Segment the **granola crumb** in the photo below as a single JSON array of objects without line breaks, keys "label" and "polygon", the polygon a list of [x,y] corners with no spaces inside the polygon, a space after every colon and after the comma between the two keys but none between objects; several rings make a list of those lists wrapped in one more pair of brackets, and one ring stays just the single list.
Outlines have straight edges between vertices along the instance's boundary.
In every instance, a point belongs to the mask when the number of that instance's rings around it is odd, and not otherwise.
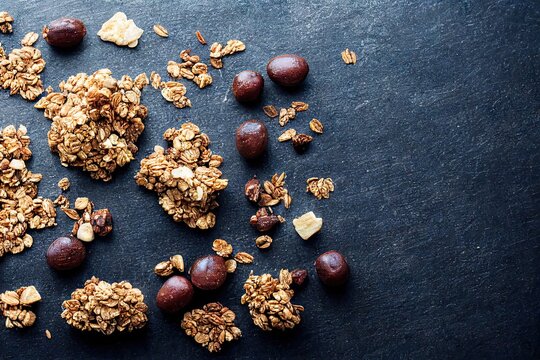
[{"label": "granola crumb", "polygon": [[266,235],[262,235],[262,236],[257,237],[255,241],[256,245],[259,249],[266,249],[270,247],[273,241],[273,240],[270,236]]},{"label": "granola crumb", "polygon": [[322,134],[324,130],[324,127],[320,120],[314,118],[310,121],[309,125],[310,129],[314,132],[318,134]]},{"label": "granola crumb", "polygon": [[309,104],[306,103],[301,101],[294,101],[291,103],[291,107],[297,112],[301,112],[306,111],[309,109]]},{"label": "granola crumb", "polygon": [[65,177],[58,181],[58,187],[63,191],[67,191],[70,187],[70,180],[66,177]]},{"label": "granola crumb", "polygon": [[34,45],[37,41],[39,39],[39,35],[37,33],[33,32],[30,32],[26,34],[21,41],[21,46],[25,47],[29,47]]},{"label": "granola crumb", "polygon": [[233,248],[231,244],[230,244],[226,241],[222,239],[217,239],[213,241],[212,249],[216,252],[217,256],[218,255],[225,258],[229,257],[232,253],[233,252]]},{"label": "granola crumb", "polygon": [[254,259],[254,258],[251,254],[244,252],[240,252],[236,254],[234,258],[235,259],[237,263],[244,264],[249,264],[253,263]]},{"label": "granola crumb", "polygon": [[227,273],[233,273],[236,271],[237,265],[236,259],[235,261],[234,259],[230,259],[225,261],[225,265],[226,267]]},{"label": "granola crumb", "polygon": [[285,142],[291,140],[297,133],[297,131],[295,129],[291,128],[286,130],[278,137],[278,141],[281,142]]},{"label": "granola crumb", "polygon": [[200,31],[196,31],[196,34],[195,32],[198,41],[203,45],[207,45],[207,43],[205,39],[201,33]]},{"label": "granola crumb", "polygon": [[210,50],[210,63],[214,68],[219,69],[223,67],[222,59],[223,57],[231,55],[235,53],[244,51],[246,47],[242,41],[232,39],[234,40],[229,40],[225,46],[221,44],[216,42],[211,45]]},{"label": "granola crumb", "polygon": [[345,64],[356,64],[357,57],[355,52],[350,50],[347,47],[341,54],[341,56]]}]

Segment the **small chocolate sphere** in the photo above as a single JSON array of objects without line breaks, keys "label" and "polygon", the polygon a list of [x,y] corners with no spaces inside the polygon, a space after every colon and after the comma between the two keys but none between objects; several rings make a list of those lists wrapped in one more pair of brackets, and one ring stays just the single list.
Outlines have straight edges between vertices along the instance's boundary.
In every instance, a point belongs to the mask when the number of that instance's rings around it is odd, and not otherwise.
[{"label": "small chocolate sphere", "polygon": [[316,271],[321,281],[328,286],[341,286],[346,282],[349,276],[349,266],[344,256],[340,253],[334,250],[322,254],[318,257],[315,263]]},{"label": "small chocolate sphere", "polygon": [[81,20],[74,18],[60,18],[53,21],[43,28],[43,36],[49,45],[60,48],[70,48],[79,44],[85,36],[87,31],[85,25]]},{"label": "small chocolate sphere", "polygon": [[236,146],[240,155],[248,159],[254,159],[260,157],[266,150],[268,142],[268,132],[265,124],[257,120],[248,120],[241,124],[236,131]]},{"label": "small chocolate sphere", "polygon": [[208,255],[199,258],[194,262],[190,270],[191,280],[194,286],[202,290],[215,290],[222,286],[226,279],[227,273],[225,262],[222,257],[215,255]]},{"label": "small chocolate sphere", "polygon": [[177,313],[190,303],[194,294],[194,290],[191,282],[183,276],[172,276],[165,282],[158,292],[156,299],[157,306],[162,310],[169,313]]},{"label": "small chocolate sphere", "polygon": [[270,79],[280,85],[287,87],[297,86],[304,81],[309,72],[309,66],[306,60],[302,57],[292,54],[285,54],[272,58],[267,65],[267,72]]},{"label": "small chocolate sphere", "polygon": [[73,237],[59,237],[51,243],[46,254],[46,259],[49,266],[56,270],[64,271],[73,269],[81,265],[85,259],[86,255],[85,245],[79,240]]},{"label": "small chocolate sphere", "polygon": [[234,78],[232,86],[233,93],[237,100],[244,103],[255,102],[260,96],[263,90],[264,86],[264,80],[262,76],[257,72],[249,70],[245,70],[237,74]]}]

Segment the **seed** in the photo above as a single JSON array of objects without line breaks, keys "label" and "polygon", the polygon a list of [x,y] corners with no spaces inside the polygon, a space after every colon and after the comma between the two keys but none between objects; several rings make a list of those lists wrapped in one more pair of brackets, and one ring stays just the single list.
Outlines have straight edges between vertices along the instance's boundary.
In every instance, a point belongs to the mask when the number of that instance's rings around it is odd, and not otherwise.
[{"label": "seed", "polygon": [[47,328],[45,331],[45,334],[48,340],[49,338],[49,341],[52,337],[51,333]]},{"label": "seed", "polygon": [[84,24],[81,20],[74,18],[60,18],[53,21],[43,28],[43,36],[49,45],[61,48],[71,48],[76,46],[82,41],[86,34],[86,28]]},{"label": "seed", "polygon": [[168,30],[163,26],[159,24],[155,24],[153,27],[153,30],[158,36],[166,38],[169,36]]}]

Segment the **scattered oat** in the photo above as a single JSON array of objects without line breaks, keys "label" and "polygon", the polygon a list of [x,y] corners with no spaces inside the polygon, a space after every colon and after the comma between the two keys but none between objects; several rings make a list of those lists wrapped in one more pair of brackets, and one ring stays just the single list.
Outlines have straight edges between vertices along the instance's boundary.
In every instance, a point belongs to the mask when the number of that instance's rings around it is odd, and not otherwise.
[{"label": "scattered oat", "polygon": [[181,63],[173,61],[169,61],[167,67],[167,71],[172,78],[179,79],[183,78],[194,81],[201,89],[213,83],[213,77],[208,72],[208,66],[200,61],[200,57],[197,55],[191,55],[191,50],[184,50],[179,54],[182,61]]},{"label": "scattered oat", "polygon": [[217,239],[213,241],[212,249],[216,252],[217,256],[218,255],[225,258],[229,257],[232,253],[233,252],[233,248],[231,244],[230,244],[226,241],[222,239]]},{"label": "scattered oat", "polygon": [[12,23],[14,22],[14,18],[7,12],[6,11],[2,11],[1,13],[0,11],[0,32],[4,34],[12,33],[13,31]]},{"label": "scattered oat", "polygon": [[264,235],[257,237],[255,241],[256,245],[259,249],[266,249],[270,247],[273,241],[271,237],[267,235]]},{"label": "scattered oat", "polygon": [[222,58],[226,56],[231,55],[235,53],[244,51],[246,47],[242,41],[238,40],[229,40],[224,48],[222,44],[216,42],[211,45],[210,50],[210,63],[214,68],[219,69],[223,67]]},{"label": "scattered oat", "polygon": [[177,254],[170,257],[170,261],[174,268],[180,272],[184,272],[184,260],[182,256]]},{"label": "scattered oat", "polygon": [[278,141],[281,142],[285,142],[291,140],[296,134],[297,133],[296,130],[291,128],[291,129],[286,130],[278,137]]},{"label": "scattered oat", "polygon": [[195,32],[198,41],[203,45],[206,45],[207,43],[200,31],[196,31],[196,34]]},{"label": "scattered oat", "polygon": [[155,24],[153,27],[153,31],[159,36],[165,38],[169,37],[169,33],[167,29],[163,26],[159,24]]},{"label": "scattered oat", "polygon": [[323,125],[318,119],[314,118],[310,121],[309,125],[310,129],[314,132],[318,134],[322,134],[324,129],[324,127]]},{"label": "scattered oat", "polygon": [[21,41],[21,46],[25,47],[31,47],[39,39],[39,35],[37,33],[33,32],[30,32],[26,34]]},{"label": "scattered oat", "polygon": [[137,184],[158,193],[159,202],[163,209],[178,222],[182,221],[192,228],[207,229],[215,226],[215,214],[211,211],[218,206],[216,199],[219,192],[227,187],[229,181],[221,178],[222,174],[218,168],[223,161],[222,157],[209,150],[210,138],[194,124],[189,122],[182,124],[180,129],[169,128],[164,134],[164,139],[173,144],[168,150],[156,145],[153,153],[142,160],[140,169],[135,178]]},{"label": "scattered oat", "polygon": [[52,335],[50,331],[47,329],[45,331],[45,335],[49,340],[52,339]]},{"label": "scattered oat", "polygon": [[352,51],[347,48],[341,54],[341,56],[343,60],[346,64],[356,64],[357,57],[356,56],[355,52]]},{"label": "scattered oat", "polygon": [[279,114],[275,106],[271,105],[267,105],[263,107],[263,110],[266,115],[271,118],[274,118],[278,116]]},{"label": "scattered oat", "polygon": [[168,260],[169,261],[163,261],[157,264],[154,269],[155,274],[159,276],[165,277],[169,276],[173,274],[174,270],[172,263]]},{"label": "scattered oat", "polygon": [[323,223],[322,218],[317,218],[313,212],[306,213],[299,217],[300,218],[293,219],[293,224],[297,233],[300,235],[303,240],[308,240],[312,236],[321,230]]},{"label": "scattered oat", "polygon": [[236,316],[233,311],[219,303],[210,303],[205,305],[200,309],[195,309],[190,312],[185,312],[181,325],[187,335],[193,337],[196,342],[207,349],[211,352],[219,352],[225,342],[229,342],[240,338],[242,334],[240,329],[234,323]]},{"label": "scattered oat", "polygon": [[61,317],[65,319],[68,324],[81,331],[97,331],[109,336],[116,331],[120,332],[137,330],[145,326],[147,322],[146,312],[148,308],[144,301],[144,296],[140,290],[132,286],[129,282],[125,281],[111,284],[93,277],[85,282],[84,288],[77,289],[71,294],[71,298],[62,303],[63,310]]},{"label": "scattered oat", "polygon": [[90,75],[80,73],[60,83],[60,92],[53,92],[40,99],[35,107],[44,110],[45,117],[53,120],[48,135],[48,140],[51,151],[58,154],[63,165],[78,167],[89,172],[92,178],[107,181],[111,180],[114,171],[132,161],[138,149],[135,143],[144,130],[144,120],[147,116],[147,107],[141,104],[141,90],[148,82],[147,74],[140,74],[134,80],[125,74],[119,81],[112,77],[112,72],[108,69],[101,69]]},{"label": "scattered oat", "polygon": [[153,71],[152,70],[150,77],[151,86],[155,89],[159,89],[161,86],[162,81],[161,80],[161,76],[157,73]]},{"label": "scattered oat", "polygon": [[265,274],[258,276],[251,274],[244,284],[245,293],[241,298],[241,304],[247,304],[254,324],[263,330],[270,331],[273,329],[284,330],[293,328],[301,322],[300,312],[304,311],[303,306],[291,304],[291,300],[294,295],[294,291],[290,286],[292,282],[292,277],[287,269],[280,270],[279,279],[275,279],[269,274]]},{"label": "scattered oat", "polygon": [[244,264],[249,264],[253,263],[254,258],[251,254],[244,252],[240,252],[236,254],[234,258],[235,259],[237,263]]},{"label": "scattered oat", "polygon": [[294,101],[291,103],[291,107],[297,111],[295,112],[300,112],[307,111],[309,107],[309,104],[299,101]]},{"label": "scattered oat", "polygon": [[286,125],[289,121],[294,119],[296,116],[296,110],[293,108],[281,108],[279,114],[279,123],[282,127]]},{"label": "scattered oat", "polygon": [[185,96],[187,92],[185,85],[179,82],[171,81],[166,82],[161,83],[162,88],[161,93],[164,99],[169,102],[172,102],[175,107],[179,108],[192,107],[190,99]]},{"label": "scattered oat", "polygon": [[58,187],[63,191],[67,191],[69,188],[71,184],[70,185],[70,180],[66,177],[65,177],[58,181]]},{"label": "scattered oat", "polygon": [[26,287],[22,287],[15,291],[7,291],[1,294],[0,295],[0,310],[2,315],[6,318],[5,323],[6,328],[20,328],[29,327],[33,325],[36,319],[35,313],[31,310],[31,306],[35,303],[41,300],[41,296],[34,286],[30,286]]},{"label": "scattered oat", "polygon": [[232,259],[228,259],[230,260],[226,260],[225,263],[226,269],[228,273],[233,273],[235,272],[237,267],[237,263],[236,260]]},{"label": "scattered oat", "polygon": [[144,31],[140,28],[136,26],[133,20],[128,20],[126,14],[122,12],[117,12],[116,14],[103,24],[97,35],[104,41],[112,42],[119,46],[127,46],[132,48],[137,47],[139,38],[141,37]]},{"label": "scattered oat", "polygon": [[77,221],[80,219],[80,215],[78,214],[77,210],[68,208],[61,208],[62,211],[71,219],[75,221]]},{"label": "scattered oat", "polygon": [[292,200],[288,191],[285,187],[285,182],[286,174],[284,173],[279,174],[275,173],[272,177],[271,181],[264,181],[260,196],[259,197],[258,205],[263,207],[268,206],[274,206],[278,204],[282,201],[284,201],[285,208],[289,208],[290,204]]},{"label": "scattered oat", "polygon": [[318,199],[328,199],[330,196],[330,192],[334,192],[334,184],[331,178],[321,178],[313,177],[306,180],[307,184],[306,191],[311,193]]}]

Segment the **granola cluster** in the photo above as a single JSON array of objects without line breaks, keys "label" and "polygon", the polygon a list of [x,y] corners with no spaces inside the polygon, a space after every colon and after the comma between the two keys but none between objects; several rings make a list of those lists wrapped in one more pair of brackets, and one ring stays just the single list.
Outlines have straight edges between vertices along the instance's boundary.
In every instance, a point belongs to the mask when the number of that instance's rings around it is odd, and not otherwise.
[{"label": "granola cluster", "polygon": [[32,41],[25,38],[22,43],[29,44],[13,50],[7,56],[0,43],[0,86],[4,89],[9,89],[11,95],[19,94],[23,99],[34,101],[44,90],[40,75],[40,73],[44,70],[46,62],[42,57],[40,51],[31,45]]},{"label": "granola cluster", "polygon": [[219,69],[223,67],[222,57],[231,55],[235,53],[244,51],[246,47],[242,41],[232,39],[234,40],[229,40],[225,46],[219,43],[215,42],[211,45],[210,50],[210,63],[214,68]]},{"label": "granola cluster", "polygon": [[328,199],[330,196],[330,192],[333,192],[335,188],[332,178],[321,178],[313,177],[306,180],[307,185],[306,188],[306,192],[308,192],[315,196],[318,200],[324,199]]},{"label": "granola cluster", "polygon": [[0,295],[0,309],[1,313],[5,318],[5,328],[22,328],[32,326],[36,319],[35,313],[30,309],[31,305],[41,300],[41,296],[34,286],[30,286],[26,287],[22,287],[15,291],[7,291],[1,294]]},{"label": "granola cluster", "polygon": [[208,72],[208,66],[200,61],[200,57],[196,55],[191,55],[191,50],[183,50],[180,55],[182,62],[178,63],[174,61],[169,61],[167,65],[167,71],[172,78],[179,79],[183,78],[186,79],[191,80],[197,84],[201,89],[211,84],[213,80],[212,76]]},{"label": "granola cluster", "polygon": [[125,74],[119,81],[112,77],[112,72],[108,69],[101,69],[90,75],[80,73],[59,84],[61,92],[52,92],[39,100],[35,107],[44,110],[44,115],[53,121],[48,136],[49,145],[52,151],[58,154],[63,165],[78,167],[89,172],[92,178],[108,181],[112,178],[112,174],[117,168],[125,165],[134,159],[134,154],[139,150],[135,144],[144,129],[143,121],[147,116],[147,108],[140,103],[142,90],[149,82],[146,74],[140,74],[134,80]]},{"label": "granola cluster", "polygon": [[294,291],[290,287],[292,283],[292,276],[287,269],[280,270],[279,279],[275,279],[269,274],[264,274],[259,276],[251,274],[244,285],[245,293],[241,298],[241,304],[247,304],[252,318],[255,325],[266,331],[274,329],[284,330],[293,328],[301,322],[300,312],[305,310],[303,306],[292,304],[291,300],[294,295]]},{"label": "granola cluster", "polygon": [[158,193],[159,202],[163,209],[178,222],[182,221],[192,228],[206,229],[211,228],[215,225],[215,214],[211,211],[219,205],[216,200],[219,192],[227,187],[229,181],[221,178],[222,174],[218,168],[223,161],[222,157],[213,153],[208,147],[210,143],[210,139],[205,133],[201,133],[196,125],[190,122],[182,124],[180,129],[169,128],[164,134],[164,139],[173,144],[166,150],[160,146],[156,146],[153,153],[141,161],[141,167],[135,178],[137,184]]},{"label": "granola cluster", "polygon": [[33,155],[29,147],[30,140],[25,127],[21,126],[17,129],[12,125],[0,130],[0,257],[8,253],[16,254],[33,245],[33,238],[25,232],[29,229],[41,229],[56,225],[56,211],[52,201],[38,196],[38,184],[42,178],[41,174],[32,173],[26,166],[26,162]]},{"label": "granola cluster", "polygon": [[71,299],[62,302],[63,311],[61,317],[65,319],[68,324],[81,331],[96,331],[109,336],[116,331],[120,332],[137,330],[145,326],[147,322],[147,306],[144,302],[144,296],[139,289],[133,287],[129,282],[125,281],[111,284],[94,277],[86,281],[84,288],[76,289],[71,295]]},{"label": "granola cluster", "polygon": [[211,352],[219,352],[225,342],[229,342],[240,338],[242,334],[240,329],[234,323],[236,316],[233,311],[219,303],[210,303],[205,305],[200,309],[195,309],[190,312],[185,313],[181,325],[182,329],[184,329],[187,335],[193,337],[196,342],[207,349]]},{"label": "granola cluster", "polygon": [[14,19],[9,13],[5,11],[1,11],[0,14],[0,32],[4,34],[12,33],[13,31],[12,22],[13,24]]}]

